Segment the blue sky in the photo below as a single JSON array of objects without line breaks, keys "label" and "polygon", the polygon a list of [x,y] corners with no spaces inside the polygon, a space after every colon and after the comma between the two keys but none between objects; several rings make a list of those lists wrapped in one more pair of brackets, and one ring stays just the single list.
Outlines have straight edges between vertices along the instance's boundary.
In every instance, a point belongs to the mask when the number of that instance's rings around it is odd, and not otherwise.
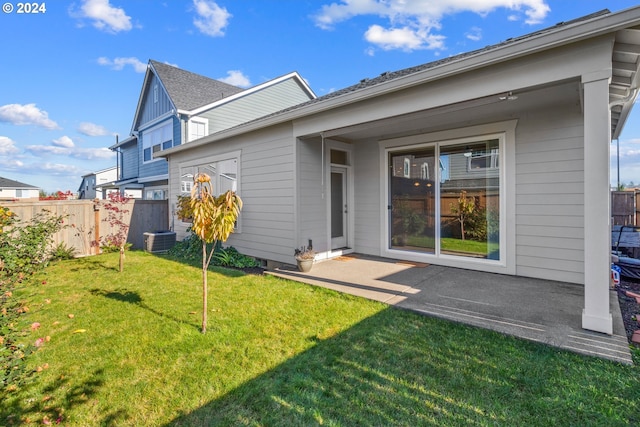
[{"label": "blue sky", "polygon": [[[115,142],[115,134],[128,137],[148,60],[152,59],[242,87],[249,87],[297,70],[319,96],[385,72],[417,65],[489,45],[606,8],[614,12],[638,5],[637,0],[473,0],[227,0],[141,1],[103,0],[47,1],[41,13],[17,14],[18,2],[4,0],[0,19],[0,176],[41,187],[47,192],[78,189],[82,175],[115,165],[115,156],[106,148]],[[620,139],[621,181],[640,183],[640,107],[635,108]],[[612,183],[616,182],[616,159],[612,157]]]}]

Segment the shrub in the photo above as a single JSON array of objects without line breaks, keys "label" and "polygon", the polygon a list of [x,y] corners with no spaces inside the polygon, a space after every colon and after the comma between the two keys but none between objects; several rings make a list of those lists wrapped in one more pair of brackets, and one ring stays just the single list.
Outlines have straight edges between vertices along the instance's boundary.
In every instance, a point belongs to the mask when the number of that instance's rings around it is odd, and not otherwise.
[{"label": "shrub", "polygon": [[58,260],[62,260],[73,259],[78,251],[73,247],[69,247],[63,242],[61,242],[51,250],[50,256],[50,260],[54,261]]},{"label": "shrub", "polygon": [[[26,276],[46,266],[50,256],[49,249],[53,239],[53,235],[64,227],[63,216],[54,216],[47,211],[35,215],[31,221],[23,223],[7,208],[0,207],[0,385],[4,389],[9,391],[14,389],[26,379],[25,358],[36,349],[34,345],[17,345],[18,340],[25,332],[18,329],[18,317],[23,313],[27,312],[29,308],[14,300],[13,293],[16,284],[24,280]],[[70,252],[69,248],[58,245],[54,252]]]},{"label": "shrub", "polygon": [[0,257],[2,261],[0,269],[5,276],[10,276],[18,273],[30,274],[46,266],[49,259],[49,248],[53,240],[53,235],[64,227],[64,220],[62,216],[54,216],[47,210],[35,215],[31,221],[24,223],[14,217],[9,221],[5,220],[0,233]]}]

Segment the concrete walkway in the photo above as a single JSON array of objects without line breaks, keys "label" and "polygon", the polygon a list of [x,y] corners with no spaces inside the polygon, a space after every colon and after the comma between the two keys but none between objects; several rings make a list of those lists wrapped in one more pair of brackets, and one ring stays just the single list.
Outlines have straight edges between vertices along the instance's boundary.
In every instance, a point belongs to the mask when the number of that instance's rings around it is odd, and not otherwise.
[{"label": "concrete walkway", "polygon": [[301,273],[293,266],[283,266],[268,273],[274,275],[363,297],[421,313],[492,330],[583,354],[599,357],[627,364],[633,364],[616,293],[611,291],[610,304],[614,322],[612,336],[581,329],[581,315],[584,304],[583,288],[579,285],[543,280],[509,276],[432,265],[413,263],[360,255],[349,255],[315,264],[309,273]]}]

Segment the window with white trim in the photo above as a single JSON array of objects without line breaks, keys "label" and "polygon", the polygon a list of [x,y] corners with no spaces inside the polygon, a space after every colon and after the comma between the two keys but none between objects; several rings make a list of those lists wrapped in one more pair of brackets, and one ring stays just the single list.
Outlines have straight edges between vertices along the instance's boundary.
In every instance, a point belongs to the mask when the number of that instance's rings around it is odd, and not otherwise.
[{"label": "window with white trim", "polygon": [[208,119],[201,118],[193,118],[189,120],[188,124],[189,136],[188,141],[192,141],[203,137],[208,135]]},{"label": "window with white trim", "polygon": [[172,122],[168,122],[150,129],[142,131],[143,159],[144,164],[158,159],[153,158],[154,153],[171,148],[173,145],[173,126]]},{"label": "window with white trim", "polygon": [[[213,157],[201,163],[191,162],[181,165],[180,170],[180,191],[182,196],[189,196],[194,185],[193,181],[195,176],[199,173],[206,173],[210,177],[214,195],[215,196],[222,194],[230,190],[239,194],[240,182],[239,157],[240,151],[225,155]],[[236,228],[239,228],[237,223]]]}]

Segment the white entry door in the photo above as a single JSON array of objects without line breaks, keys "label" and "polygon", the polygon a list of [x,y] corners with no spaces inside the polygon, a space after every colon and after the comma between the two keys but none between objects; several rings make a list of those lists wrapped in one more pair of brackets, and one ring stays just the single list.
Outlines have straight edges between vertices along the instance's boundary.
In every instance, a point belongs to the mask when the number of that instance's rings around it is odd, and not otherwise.
[{"label": "white entry door", "polygon": [[347,168],[331,166],[331,205],[330,209],[331,215],[331,246],[332,250],[348,247],[347,235],[348,237],[348,218],[349,212],[347,188],[348,189],[347,181],[348,182]]}]

